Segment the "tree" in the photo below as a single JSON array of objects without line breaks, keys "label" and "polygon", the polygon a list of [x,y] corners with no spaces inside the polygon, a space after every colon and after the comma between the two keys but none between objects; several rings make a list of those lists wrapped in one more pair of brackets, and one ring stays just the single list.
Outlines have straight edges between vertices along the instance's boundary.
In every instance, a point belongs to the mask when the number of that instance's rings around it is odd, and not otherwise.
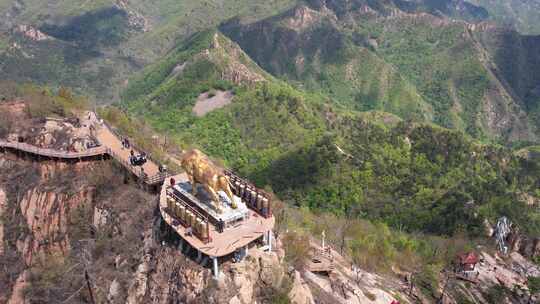
[{"label": "tree", "polygon": [[289,232],[284,235],[283,239],[283,243],[285,251],[285,260],[292,266],[297,269],[302,269],[306,264],[307,260],[311,258],[311,248],[308,235],[295,232]]},{"label": "tree", "polygon": [[530,293],[528,303],[531,303],[533,295],[539,292],[540,292],[540,277],[535,277],[529,276],[527,281],[527,285]]}]

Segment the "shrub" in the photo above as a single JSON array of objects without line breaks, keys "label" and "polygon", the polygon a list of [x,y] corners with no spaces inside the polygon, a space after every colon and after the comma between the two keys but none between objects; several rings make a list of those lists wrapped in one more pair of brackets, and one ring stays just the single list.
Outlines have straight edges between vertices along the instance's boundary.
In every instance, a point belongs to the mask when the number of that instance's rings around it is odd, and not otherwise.
[{"label": "shrub", "polygon": [[311,257],[311,248],[308,235],[296,232],[289,232],[283,235],[282,241],[284,246],[285,252],[285,258],[286,262],[297,269],[303,269],[307,262]]}]

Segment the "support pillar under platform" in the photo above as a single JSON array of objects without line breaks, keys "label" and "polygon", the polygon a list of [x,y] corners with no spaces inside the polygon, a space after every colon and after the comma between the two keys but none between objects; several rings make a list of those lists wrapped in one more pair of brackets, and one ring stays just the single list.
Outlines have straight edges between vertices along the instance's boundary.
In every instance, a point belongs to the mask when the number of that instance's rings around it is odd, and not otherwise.
[{"label": "support pillar under platform", "polygon": [[270,230],[267,232],[266,241],[267,239],[267,243],[269,250],[270,253],[272,250],[272,230]]},{"label": "support pillar under platform", "polygon": [[213,271],[214,277],[215,279],[219,279],[219,273],[218,258],[216,257],[212,257],[213,263]]},{"label": "support pillar under platform", "polygon": [[189,244],[187,244],[186,249],[183,253],[184,255],[189,256],[189,254],[192,248]]}]

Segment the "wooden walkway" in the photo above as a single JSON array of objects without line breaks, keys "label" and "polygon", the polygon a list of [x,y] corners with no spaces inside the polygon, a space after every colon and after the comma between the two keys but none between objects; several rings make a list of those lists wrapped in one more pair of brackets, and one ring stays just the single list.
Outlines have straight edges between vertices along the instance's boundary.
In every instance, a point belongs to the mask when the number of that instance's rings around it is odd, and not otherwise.
[{"label": "wooden walkway", "polygon": [[109,156],[113,158],[129,171],[146,184],[152,186],[161,184],[168,177],[173,174],[167,173],[162,173],[158,171],[159,166],[156,162],[150,159],[142,166],[133,166],[129,163],[130,151],[133,150],[137,155],[141,152],[135,148],[129,149],[122,148],[122,141],[110,127],[105,124],[101,124],[98,128],[95,135],[101,146],[78,152],[74,152],[43,148],[25,143],[8,141],[0,139],[0,148],[7,149],[11,149],[28,153],[33,155],[59,159],[76,160],[100,156]]},{"label": "wooden walkway", "polygon": [[155,185],[163,183],[165,179],[174,174],[162,173],[159,172],[159,166],[156,161],[149,158],[143,166],[133,166],[129,163],[130,151],[133,150],[135,154],[139,154],[143,151],[136,147],[132,147],[129,149],[123,148],[121,138],[107,124],[103,124],[95,131],[95,136],[102,146],[107,147],[107,153],[125,167],[129,171],[149,185]]},{"label": "wooden walkway", "polygon": [[100,156],[108,154],[107,147],[98,147],[89,149],[85,151],[79,152],[74,152],[64,151],[52,149],[42,148],[32,145],[26,143],[14,142],[5,141],[0,139],[0,148],[9,148],[21,151],[32,154],[51,158],[70,159],[78,159],[91,157]]}]

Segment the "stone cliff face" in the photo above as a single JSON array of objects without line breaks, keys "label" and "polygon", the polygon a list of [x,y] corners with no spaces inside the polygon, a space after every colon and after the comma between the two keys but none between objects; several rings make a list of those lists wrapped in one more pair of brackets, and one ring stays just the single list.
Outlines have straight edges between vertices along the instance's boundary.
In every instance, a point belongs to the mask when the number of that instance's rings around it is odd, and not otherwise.
[{"label": "stone cliff face", "polygon": [[[55,185],[55,178],[66,171],[78,171],[81,166],[70,166],[63,164],[55,164],[50,162],[34,163],[15,160],[0,156],[0,166],[2,173],[0,180],[0,212],[2,220],[0,224],[0,256],[17,256],[16,263],[19,265],[10,265],[19,269],[26,269],[32,266],[34,259],[38,256],[55,255],[66,256],[70,249],[68,231],[70,210],[92,201],[93,190],[83,186],[70,193],[64,189],[65,185]],[[27,274],[26,270],[19,273],[16,281],[4,282],[13,288],[9,303],[23,303],[24,296],[22,292]],[[0,293],[0,299],[7,298],[9,288]]]},{"label": "stone cliff face", "polygon": [[[214,279],[210,269],[202,267],[182,254],[177,248],[168,246],[152,245],[155,241],[149,232],[145,238],[144,253],[127,288],[127,303],[133,304],[142,303],[169,303],[177,301],[185,303],[234,304],[244,304],[257,303],[266,296],[265,292],[281,287],[286,277],[285,271],[281,266],[279,258],[275,253],[270,254],[261,252],[256,249],[250,250],[250,256],[240,263],[226,263],[221,266],[221,275],[218,281]],[[116,298],[117,294],[109,292],[110,298]]]},{"label": "stone cliff face", "polygon": [[92,189],[82,189],[76,193],[72,194],[58,194],[53,191],[44,191],[34,188],[25,194],[19,203],[22,215],[25,218],[27,227],[31,233],[21,242],[19,248],[24,257],[25,265],[31,265],[33,256],[43,251],[49,252],[57,252],[65,255],[69,250],[69,238],[67,234],[68,222],[68,217],[70,210],[74,209],[83,204],[91,203],[92,199]]}]

